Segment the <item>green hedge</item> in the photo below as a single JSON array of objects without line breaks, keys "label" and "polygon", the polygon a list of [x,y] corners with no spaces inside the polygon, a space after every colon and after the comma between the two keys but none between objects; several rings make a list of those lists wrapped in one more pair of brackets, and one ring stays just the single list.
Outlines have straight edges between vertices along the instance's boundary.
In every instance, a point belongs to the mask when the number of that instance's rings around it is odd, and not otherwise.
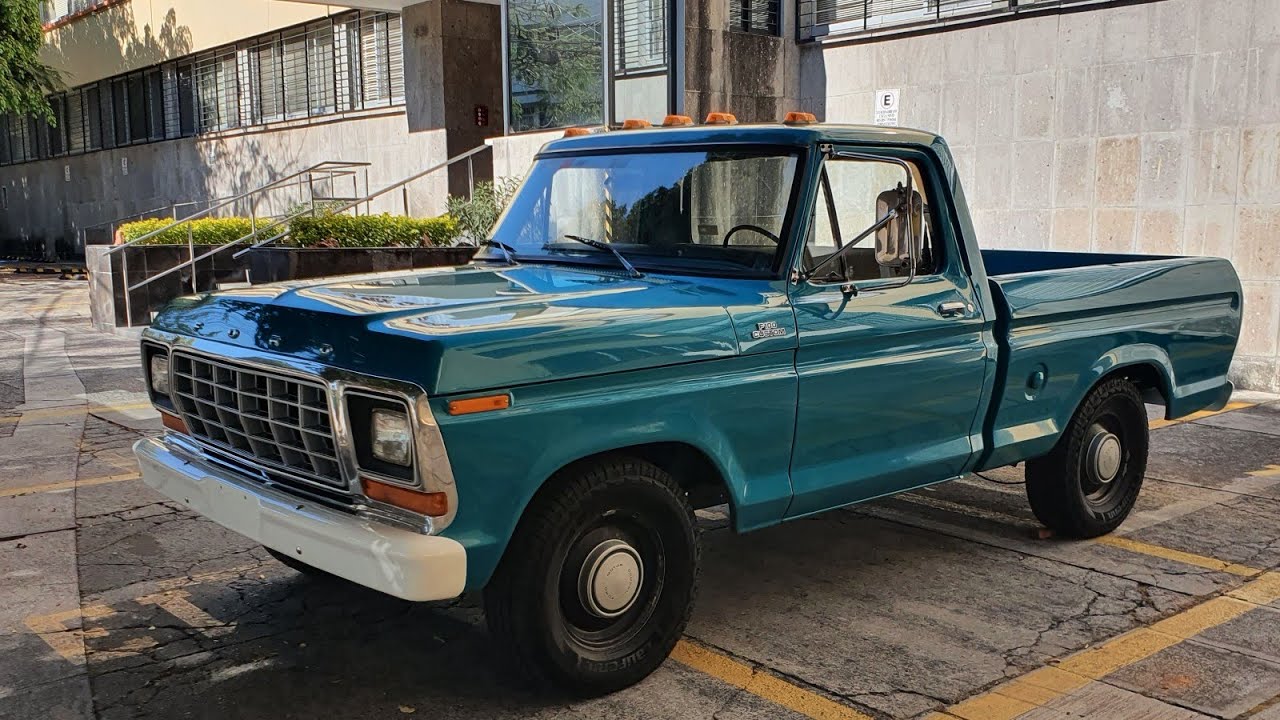
[{"label": "green hedge", "polygon": [[[200,218],[189,222],[191,238],[195,245],[220,245],[248,235],[252,232],[253,226],[249,218],[230,217],[232,218]],[[119,229],[124,241],[131,241],[172,224],[171,219],[147,219],[121,225]],[[160,233],[144,240],[140,244],[151,245],[188,244],[188,225],[183,224]]]},{"label": "green hedge", "polygon": [[434,218],[417,218],[387,214],[356,216],[335,214],[315,217],[302,216],[291,221],[287,244],[300,247],[397,247],[439,246],[451,244],[459,235],[457,223],[447,215]]},{"label": "green hedge", "polygon": [[[337,215],[305,216],[290,221],[289,234],[283,239],[287,244],[298,247],[408,247],[449,245],[460,235],[457,223],[447,215],[434,218],[418,218],[382,214],[362,216]],[[189,222],[192,241],[200,245],[219,245],[244,237],[252,232],[252,224],[249,218],[234,217],[230,218],[202,218]],[[172,224],[169,219],[148,219],[121,225],[119,229],[124,241],[131,241]],[[186,244],[188,240],[188,225],[181,225],[143,240],[142,245]],[[259,234],[264,239],[277,233],[278,229],[269,227],[269,221],[259,220]]]}]

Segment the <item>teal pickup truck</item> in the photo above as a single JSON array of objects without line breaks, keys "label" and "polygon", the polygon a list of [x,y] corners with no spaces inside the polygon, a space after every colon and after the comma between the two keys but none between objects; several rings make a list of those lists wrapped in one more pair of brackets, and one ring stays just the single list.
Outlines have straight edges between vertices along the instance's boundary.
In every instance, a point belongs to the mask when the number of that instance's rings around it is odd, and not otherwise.
[{"label": "teal pickup truck", "polygon": [[297,570],[332,574],[411,601],[439,600],[482,589],[488,622],[524,671],[585,696],[617,690],[651,673],[673,648],[691,614],[701,559],[693,511],[726,503],[739,533],[1021,461],[1034,514],[1061,536],[1088,537],[1110,532],[1130,513],[1143,480],[1148,450],[1146,402],[1162,404],[1169,419],[1224,405],[1233,391],[1227,375],[1241,325],[1242,289],[1230,262],[1219,259],[981,249],[944,139],[916,130],[814,124],[803,118],[785,124],[656,127],[567,137],[545,145],[485,248],[469,266],[250,287],[180,299],[161,312],[142,340],[143,367],[168,433],[135,445],[146,484],[258,543]]}]

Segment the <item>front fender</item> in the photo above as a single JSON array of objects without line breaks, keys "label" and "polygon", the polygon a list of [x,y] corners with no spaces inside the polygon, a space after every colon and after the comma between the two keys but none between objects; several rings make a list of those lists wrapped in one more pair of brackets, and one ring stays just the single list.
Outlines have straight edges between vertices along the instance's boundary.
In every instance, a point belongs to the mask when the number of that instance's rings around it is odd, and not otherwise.
[{"label": "front fender", "polygon": [[792,495],[788,471],[795,421],[796,379],[789,351],[708,361],[514,388],[510,409],[455,417],[447,415],[448,397],[433,400],[459,491],[458,515],[445,533],[467,548],[468,590],[483,587],[496,566],[530,501],[547,480],[562,468],[584,458],[639,444],[674,442],[690,445],[707,455],[726,481],[739,530],[778,523]]}]

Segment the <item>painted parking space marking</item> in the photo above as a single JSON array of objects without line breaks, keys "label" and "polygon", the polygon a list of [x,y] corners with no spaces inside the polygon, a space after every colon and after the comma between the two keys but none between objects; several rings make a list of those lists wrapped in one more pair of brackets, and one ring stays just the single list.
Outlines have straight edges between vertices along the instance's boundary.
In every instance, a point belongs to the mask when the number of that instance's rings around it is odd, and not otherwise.
[{"label": "painted parking space marking", "polygon": [[771,674],[762,669],[752,667],[721,653],[686,639],[681,639],[672,651],[671,658],[680,663],[775,704],[816,720],[873,720],[870,716]]},{"label": "painted parking space marking", "polygon": [[1171,420],[1159,419],[1149,422],[1149,428],[1153,430],[1194,421],[1233,411],[1254,407],[1258,403],[1241,401],[1228,402],[1222,409],[1214,411],[1202,411]]},{"label": "painted parking space marking", "polygon": [[126,473],[67,481],[20,487],[0,491],[0,497],[16,497],[31,494],[65,491],[80,488],[139,479],[141,475],[137,471]]},{"label": "painted parking space marking", "polygon": [[65,659],[75,664],[84,664],[85,658],[82,629],[68,627],[69,621],[78,621],[77,624],[82,624],[84,620],[98,619],[113,614],[114,610],[106,605],[93,605],[50,614],[27,617],[24,621],[29,630],[40,637],[49,647]]},{"label": "painted parking space marking", "polygon": [[1196,554],[1150,544],[1119,535],[1107,535],[1092,540],[1094,543],[1195,566],[1245,577],[1253,577],[1259,575],[1263,570]]},{"label": "painted parking space marking", "polygon": [[93,414],[107,412],[124,412],[143,409],[149,409],[153,407],[150,402],[136,402],[110,406],[104,406],[82,403],[57,407],[36,409],[24,412],[20,415],[0,418],[0,425],[9,424],[16,424],[25,419],[31,420],[53,418],[86,414]]},{"label": "painted parking space marking", "polygon": [[1130,631],[1100,645],[1077,652],[1058,662],[1001,684],[986,692],[928,716],[926,720],[1011,720],[1105,677],[1114,671],[1145,659],[1209,629],[1230,621],[1253,609],[1264,607],[1280,598],[1280,572],[1266,572],[1251,582],[1223,596],[1219,596],[1147,626]]}]

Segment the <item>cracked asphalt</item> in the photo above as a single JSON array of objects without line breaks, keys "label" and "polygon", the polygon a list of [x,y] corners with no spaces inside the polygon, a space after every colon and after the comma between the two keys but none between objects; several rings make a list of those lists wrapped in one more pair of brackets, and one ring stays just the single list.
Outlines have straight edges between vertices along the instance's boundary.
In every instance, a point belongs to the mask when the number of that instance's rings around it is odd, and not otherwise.
[{"label": "cracked asphalt", "polygon": [[1232,411],[1153,429],[1150,471],[1137,510],[1116,536],[1092,543],[1045,538],[1024,501],[1020,469],[1009,469],[741,536],[729,532],[722,512],[701,513],[705,551],[700,597],[685,639],[660,671],[635,688],[595,701],[571,702],[513,682],[488,635],[475,597],[434,604],[411,604],[337,580],[307,579],[272,560],[261,548],[150,492],[137,478],[130,445],[161,428],[146,404],[134,340],[90,329],[85,282],[0,274],[0,719],[247,718],[800,718],[1246,718],[1280,719],[1280,401],[1241,393]]}]

